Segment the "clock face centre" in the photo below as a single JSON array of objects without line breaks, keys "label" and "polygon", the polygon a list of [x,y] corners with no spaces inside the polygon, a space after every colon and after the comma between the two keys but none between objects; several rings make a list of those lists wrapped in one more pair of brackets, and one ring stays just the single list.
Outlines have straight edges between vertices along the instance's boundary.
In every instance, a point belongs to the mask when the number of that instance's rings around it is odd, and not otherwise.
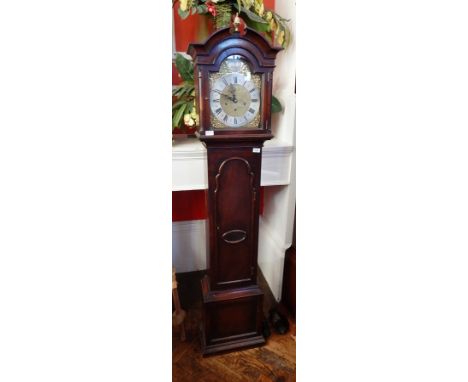
[{"label": "clock face centre", "polygon": [[223,110],[226,114],[230,116],[239,117],[244,116],[248,110],[251,103],[251,98],[249,93],[246,88],[240,85],[236,84],[234,85],[226,86],[220,97],[222,102],[221,105]]}]

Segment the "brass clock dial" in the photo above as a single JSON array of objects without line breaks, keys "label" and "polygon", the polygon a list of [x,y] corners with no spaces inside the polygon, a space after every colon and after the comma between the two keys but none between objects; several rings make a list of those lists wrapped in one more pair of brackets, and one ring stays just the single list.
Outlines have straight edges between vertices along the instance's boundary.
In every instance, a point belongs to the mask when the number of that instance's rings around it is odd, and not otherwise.
[{"label": "brass clock dial", "polygon": [[220,72],[211,76],[210,103],[210,107],[212,115],[212,121],[216,127],[245,128],[258,126],[260,105],[260,77],[251,74],[248,64],[239,56],[229,56],[221,66]]}]

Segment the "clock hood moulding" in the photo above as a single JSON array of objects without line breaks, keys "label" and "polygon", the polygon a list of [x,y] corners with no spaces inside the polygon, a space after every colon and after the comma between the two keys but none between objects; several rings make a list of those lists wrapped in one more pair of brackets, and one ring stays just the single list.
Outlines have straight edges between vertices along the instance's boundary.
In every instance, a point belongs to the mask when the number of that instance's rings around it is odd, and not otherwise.
[{"label": "clock hood moulding", "polygon": [[[272,46],[264,36],[250,28],[246,28],[246,32],[244,36],[237,32],[231,32],[229,27],[217,31],[210,35],[204,43],[191,43],[188,48],[188,53],[193,59],[195,64],[214,65],[216,61],[221,62],[220,56],[223,51],[234,48],[244,48],[253,53],[258,64],[264,67],[275,68],[275,60],[277,53],[284,48]],[[253,70],[258,70],[258,67]],[[255,65],[257,63],[251,62]]]}]

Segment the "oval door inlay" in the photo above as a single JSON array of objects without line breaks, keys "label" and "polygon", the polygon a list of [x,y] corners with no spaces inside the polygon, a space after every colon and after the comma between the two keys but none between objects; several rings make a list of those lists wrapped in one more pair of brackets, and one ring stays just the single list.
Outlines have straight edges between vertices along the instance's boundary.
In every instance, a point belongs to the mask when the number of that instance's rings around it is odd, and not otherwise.
[{"label": "oval door inlay", "polygon": [[243,242],[246,238],[246,232],[242,230],[232,230],[225,232],[222,236],[222,237],[225,242],[233,244]]}]

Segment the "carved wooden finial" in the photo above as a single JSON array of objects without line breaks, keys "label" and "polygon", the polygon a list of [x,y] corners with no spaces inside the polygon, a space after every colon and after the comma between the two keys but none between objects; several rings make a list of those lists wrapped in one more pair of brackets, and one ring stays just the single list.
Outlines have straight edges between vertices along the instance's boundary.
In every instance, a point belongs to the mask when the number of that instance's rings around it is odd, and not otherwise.
[{"label": "carved wooden finial", "polygon": [[238,13],[236,13],[234,19],[233,23],[234,27],[234,31],[237,32],[239,31],[239,27],[241,24],[241,20],[239,16],[238,17]]}]

